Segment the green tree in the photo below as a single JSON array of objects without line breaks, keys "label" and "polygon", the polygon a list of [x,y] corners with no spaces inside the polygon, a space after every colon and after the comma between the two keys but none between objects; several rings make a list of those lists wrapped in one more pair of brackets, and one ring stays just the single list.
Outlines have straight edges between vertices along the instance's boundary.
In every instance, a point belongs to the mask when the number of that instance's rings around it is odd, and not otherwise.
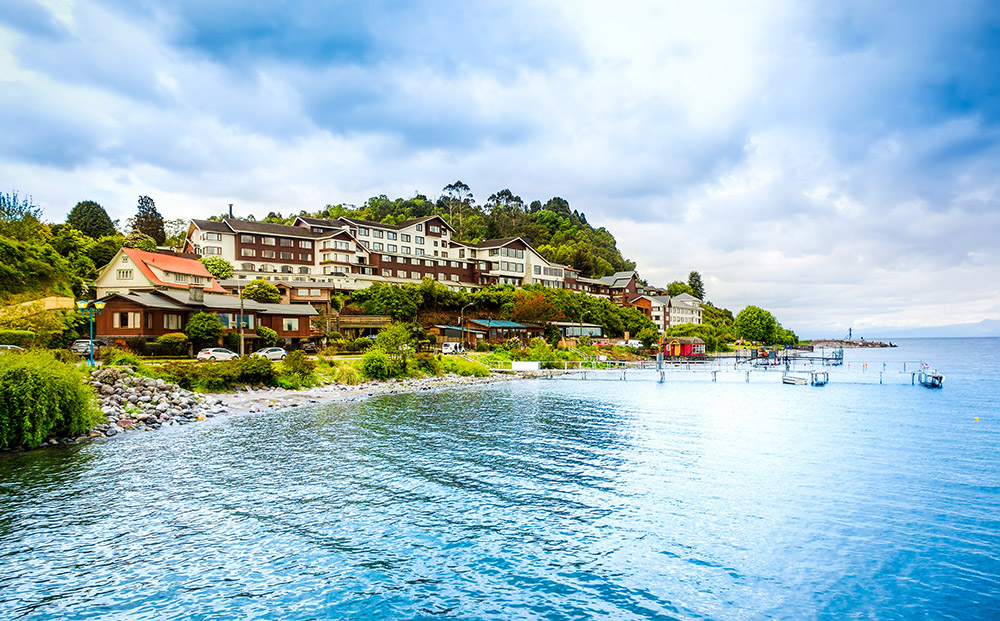
[{"label": "green tree", "polygon": [[689,273],[688,282],[688,286],[691,291],[691,295],[703,301],[705,293],[703,282],[700,274],[696,270]]},{"label": "green tree", "polygon": [[42,212],[41,208],[34,205],[31,197],[21,199],[15,191],[8,194],[0,193],[0,235],[14,239],[37,244],[48,240],[49,230],[47,226],[41,223],[40,219]]},{"label": "green tree", "polygon": [[131,248],[148,251],[156,251],[156,243],[153,238],[137,230],[133,230],[124,239],[123,246],[127,248]]},{"label": "green tree", "polygon": [[249,282],[242,290],[242,297],[262,303],[279,303],[281,300],[281,295],[279,289],[274,285],[263,279],[256,279]]},{"label": "green tree", "polygon": [[183,219],[173,219],[164,221],[164,229],[166,237],[164,245],[175,247],[181,247],[186,239],[188,228],[188,221]]},{"label": "green tree", "polygon": [[654,343],[658,341],[660,336],[658,330],[652,326],[647,326],[640,331],[635,337],[642,342],[644,348],[649,349]]},{"label": "green tree", "polygon": [[223,258],[219,256],[203,256],[200,260],[210,274],[218,280],[225,280],[232,277],[234,270],[233,265]]},{"label": "green tree", "polygon": [[152,238],[156,245],[163,245],[166,238],[166,234],[164,226],[164,220],[161,214],[157,211],[153,199],[148,196],[140,196],[138,200],[138,209],[137,214],[133,220],[131,230],[140,232]]},{"label": "green tree", "polygon": [[415,341],[413,328],[411,324],[397,322],[389,325],[378,332],[374,345],[388,356],[393,366],[394,374],[405,372],[409,356],[414,350]]},{"label": "green tree", "polygon": [[103,207],[95,201],[88,200],[77,203],[67,216],[66,223],[72,226],[90,238],[98,238],[102,236],[115,234],[116,230],[114,224]]},{"label": "green tree", "polygon": [[190,317],[183,331],[195,346],[196,350],[216,345],[224,332],[224,327],[216,314],[207,312],[199,312]]},{"label": "green tree", "polygon": [[734,325],[736,336],[746,340],[770,344],[775,342],[777,334],[778,323],[771,313],[756,306],[746,306],[736,317]]},{"label": "green tree", "polygon": [[123,245],[125,238],[119,234],[99,237],[90,245],[86,252],[88,256],[96,267],[101,268],[109,263],[119,251]]},{"label": "green tree", "polygon": [[680,281],[674,281],[667,286],[667,294],[672,297],[685,293],[692,295],[694,295],[690,286]]},{"label": "green tree", "polygon": [[256,333],[261,339],[262,343],[267,347],[273,347],[277,345],[279,339],[276,331],[265,326],[257,326]]}]

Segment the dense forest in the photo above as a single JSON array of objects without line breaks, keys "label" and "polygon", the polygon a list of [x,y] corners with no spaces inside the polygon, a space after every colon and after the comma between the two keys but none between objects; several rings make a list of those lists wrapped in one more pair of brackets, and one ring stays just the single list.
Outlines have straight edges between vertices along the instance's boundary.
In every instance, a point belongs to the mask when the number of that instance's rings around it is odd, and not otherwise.
[{"label": "dense forest", "polygon": [[523,237],[548,260],[574,267],[587,277],[601,277],[615,272],[635,269],[635,263],[622,257],[613,235],[604,228],[593,228],[587,221],[585,214],[572,209],[565,199],[554,197],[543,203],[537,199],[527,203],[508,189],[493,194],[482,205],[478,205],[469,187],[460,180],[445,187],[437,201],[420,194],[408,199],[390,199],[384,195],[370,198],[361,206],[340,204],[327,206],[316,212],[304,211],[286,216],[272,211],[261,221],[290,225],[297,215],[324,218],[350,217],[383,223],[394,224],[413,218],[440,215],[454,227],[456,240],[474,243],[487,239]]}]

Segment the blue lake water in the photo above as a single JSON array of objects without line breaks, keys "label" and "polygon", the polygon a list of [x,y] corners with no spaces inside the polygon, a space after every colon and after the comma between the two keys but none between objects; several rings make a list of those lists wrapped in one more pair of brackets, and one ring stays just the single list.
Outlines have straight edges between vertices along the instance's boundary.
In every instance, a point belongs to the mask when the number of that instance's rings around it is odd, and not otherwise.
[{"label": "blue lake water", "polygon": [[91,444],[0,456],[0,619],[616,618],[997,618],[1000,614],[1000,339],[904,340],[893,350],[847,350],[854,371],[926,359],[948,376],[943,391],[902,384],[832,383],[822,388],[758,381],[713,383],[680,375],[657,381],[538,380],[245,415]]}]

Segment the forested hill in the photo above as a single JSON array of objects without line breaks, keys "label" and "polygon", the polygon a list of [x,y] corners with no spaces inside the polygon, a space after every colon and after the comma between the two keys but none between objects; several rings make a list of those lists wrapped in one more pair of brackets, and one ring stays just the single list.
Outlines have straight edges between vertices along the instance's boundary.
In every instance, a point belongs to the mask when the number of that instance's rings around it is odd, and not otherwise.
[{"label": "forested hill", "polygon": [[[507,189],[490,196],[483,205],[477,204],[468,187],[459,181],[446,187],[441,197],[435,202],[420,194],[410,199],[389,199],[384,195],[371,198],[362,206],[331,205],[313,214],[298,214],[324,218],[349,217],[394,224],[411,218],[440,215],[456,229],[456,240],[475,243],[481,240],[519,236],[529,241],[547,260],[572,266],[588,277],[599,277],[635,268],[635,263],[622,257],[613,235],[603,227],[595,229],[587,221],[585,214],[574,211],[566,200],[556,197],[544,203],[537,200],[527,203]],[[286,217],[271,212],[264,221],[289,224],[294,220],[294,215]]]}]

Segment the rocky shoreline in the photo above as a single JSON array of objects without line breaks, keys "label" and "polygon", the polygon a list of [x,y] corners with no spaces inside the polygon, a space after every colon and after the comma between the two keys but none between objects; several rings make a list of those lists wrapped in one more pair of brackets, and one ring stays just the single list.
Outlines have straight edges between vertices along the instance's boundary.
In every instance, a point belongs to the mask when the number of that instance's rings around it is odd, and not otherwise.
[{"label": "rocky shoreline", "polygon": [[105,420],[81,436],[47,440],[39,447],[73,444],[93,439],[113,437],[123,433],[156,431],[162,428],[189,424],[222,415],[241,412],[257,412],[334,401],[355,401],[379,395],[438,390],[460,386],[489,384],[531,377],[523,374],[492,374],[486,377],[447,376],[367,382],[353,386],[336,384],[297,390],[245,387],[234,392],[205,394],[192,392],[160,379],[153,379],[138,374],[129,367],[110,367],[94,372],[90,382],[98,396],[98,405]]},{"label": "rocky shoreline", "polygon": [[860,340],[846,340],[834,339],[832,340],[813,340],[810,344],[815,348],[825,347],[826,348],[880,348],[897,347],[891,342]]}]

